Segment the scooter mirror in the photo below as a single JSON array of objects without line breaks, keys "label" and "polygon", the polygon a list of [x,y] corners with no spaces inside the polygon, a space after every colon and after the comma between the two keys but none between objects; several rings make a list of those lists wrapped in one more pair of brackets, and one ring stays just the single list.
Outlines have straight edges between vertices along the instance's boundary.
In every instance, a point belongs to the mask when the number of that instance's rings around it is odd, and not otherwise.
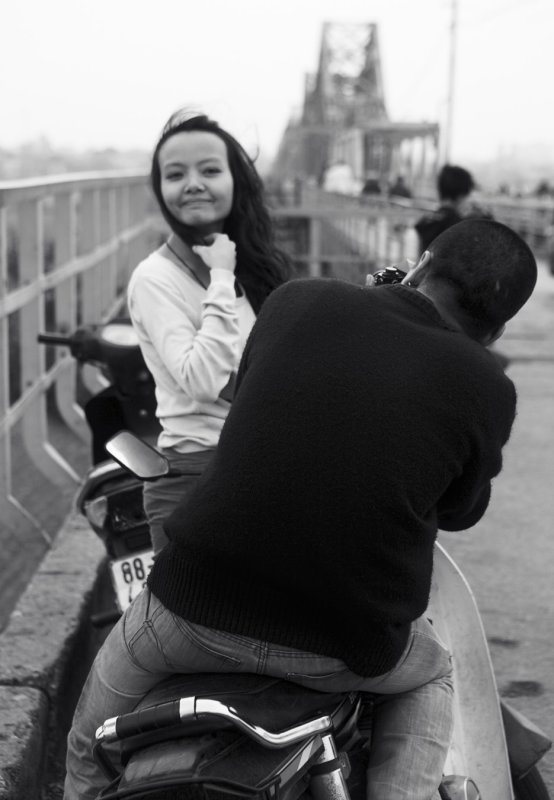
[{"label": "scooter mirror", "polygon": [[155,449],[129,431],[120,431],[108,440],[105,445],[107,451],[119,464],[142,480],[155,480],[169,474],[170,468],[169,461]]}]

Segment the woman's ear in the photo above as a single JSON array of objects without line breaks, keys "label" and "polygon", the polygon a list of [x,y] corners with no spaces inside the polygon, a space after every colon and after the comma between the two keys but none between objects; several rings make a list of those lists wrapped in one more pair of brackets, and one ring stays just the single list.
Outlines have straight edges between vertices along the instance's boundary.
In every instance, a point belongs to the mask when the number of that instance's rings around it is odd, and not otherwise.
[{"label": "woman's ear", "polygon": [[428,266],[432,259],[432,254],[430,251],[426,250],[420,257],[417,263],[411,268],[402,281],[402,284],[417,287],[427,271]]}]

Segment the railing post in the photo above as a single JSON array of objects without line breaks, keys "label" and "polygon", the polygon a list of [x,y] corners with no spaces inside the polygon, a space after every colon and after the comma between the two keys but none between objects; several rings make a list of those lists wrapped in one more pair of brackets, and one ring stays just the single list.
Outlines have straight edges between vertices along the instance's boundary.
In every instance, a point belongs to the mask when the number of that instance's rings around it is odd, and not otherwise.
[{"label": "railing post", "polygon": [[[64,370],[59,376],[55,384],[56,404],[62,418],[71,430],[84,442],[90,442],[90,436],[82,408],[76,403],[77,364],[66,352],[56,351],[56,359],[65,358]],[[59,267],[75,259],[77,251],[77,224],[76,205],[77,199],[74,193],[69,192],[56,196],[54,224],[55,252],[55,266]],[[55,312],[56,330],[63,333],[72,333],[77,326],[77,284],[75,276],[70,276],[55,288]]]},{"label": "railing post", "polygon": [[[79,206],[79,223],[80,239],[78,243],[79,253],[89,254],[94,252],[100,243],[100,194],[98,189],[88,189],[82,193]],[[98,263],[82,275],[80,288],[81,292],[82,323],[85,325],[98,324],[102,321],[103,312],[102,305],[102,283]],[[85,364],[82,368],[82,378],[85,385],[92,395],[107,387],[107,383],[95,367]]]},{"label": "railing post", "polygon": [[[18,221],[19,261],[22,286],[35,287],[35,296],[21,308],[20,321],[21,359],[21,376],[23,391],[32,388],[39,376],[45,374],[45,362],[43,346],[38,344],[37,337],[44,324],[44,298],[40,291],[41,279],[44,273],[43,199],[20,203]],[[29,455],[38,469],[51,481],[62,486],[79,481],[79,477],[56,449],[48,442],[48,429],[46,407],[46,392],[40,392],[35,395],[25,408],[22,420],[23,438]]]},{"label": "railing post", "polygon": [[115,303],[119,296],[117,272],[118,268],[118,262],[117,257],[120,245],[119,240],[117,197],[116,189],[112,186],[107,186],[99,189],[99,219],[98,242],[101,246],[110,248],[108,254],[98,265],[101,294],[101,315],[100,319],[104,320],[113,311]]},{"label": "railing post", "polygon": [[385,217],[379,216],[376,223],[376,258],[379,266],[386,266],[388,262],[388,232],[387,221]]},{"label": "railing post", "polygon": [[[2,525],[11,528],[15,528],[19,518],[17,505],[12,502],[11,457],[11,431],[9,425],[5,424],[0,430],[0,516],[2,520]],[[7,315],[1,315],[0,320],[0,421],[6,421],[10,405],[9,400],[9,331]],[[7,220],[7,209],[0,206],[0,301],[4,301],[7,291],[8,280],[7,271],[7,237],[8,233]]]},{"label": "railing post", "polygon": [[321,252],[322,230],[322,218],[311,216],[309,219],[309,250],[308,273],[310,277],[321,277]]},{"label": "railing post", "polygon": [[[136,225],[143,219],[148,216],[147,201],[147,193],[144,185],[137,184],[130,187],[129,200],[129,211],[131,224]],[[131,244],[129,250],[129,257],[125,282],[127,283],[133,270],[144,257],[147,243],[146,233],[139,237],[135,238]]]},{"label": "railing post", "polygon": [[[117,270],[117,289],[121,292],[125,290],[128,280],[129,274],[135,265],[131,265],[130,245],[125,239],[121,244],[118,261]],[[117,189],[117,211],[120,230],[127,230],[131,222],[130,199],[130,190],[128,185],[124,185]]]},{"label": "railing post", "polygon": [[[90,189],[82,193],[79,212],[81,233],[79,245],[79,251],[86,254],[93,252],[100,243],[100,194],[98,189]],[[84,274],[82,280],[82,308],[83,324],[98,323],[102,317],[102,287],[98,265],[96,265]]]},{"label": "railing post", "polygon": [[[101,204],[101,233],[103,241],[113,242],[116,238],[118,233],[117,204],[117,198],[116,189],[110,186],[103,191],[103,201]],[[105,288],[108,309],[112,307],[118,294],[117,285],[117,250],[115,247],[114,250],[108,257],[104,265],[105,277]]]},{"label": "railing post", "polygon": [[378,266],[377,261],[377,224],[375,218],[373,217],[367,219],[366,244],[366,253],[369,259],[373,258],[375,265]]}]

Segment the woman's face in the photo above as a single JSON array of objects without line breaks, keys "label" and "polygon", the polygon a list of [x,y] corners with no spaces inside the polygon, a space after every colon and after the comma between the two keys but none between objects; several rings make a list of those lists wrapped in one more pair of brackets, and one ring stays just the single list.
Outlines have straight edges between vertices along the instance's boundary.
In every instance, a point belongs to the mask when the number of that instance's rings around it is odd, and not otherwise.
[{"label": "woman's face", "polygon": [[158,156],[161,178],[161,193],[168,210],[179,221],[185,225],[193,228],[203,235],[222,231],[224,222],[232,209],[234,184],[228,161],[226,144],[215,133],[200,131],[183,131],[171,136],[161,147]]}]

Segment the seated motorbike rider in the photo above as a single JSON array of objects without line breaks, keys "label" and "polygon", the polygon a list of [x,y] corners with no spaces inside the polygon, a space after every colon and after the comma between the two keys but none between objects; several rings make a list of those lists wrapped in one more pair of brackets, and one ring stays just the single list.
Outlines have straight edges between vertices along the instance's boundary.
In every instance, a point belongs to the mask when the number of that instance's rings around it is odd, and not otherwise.
[{"label": "seated motorbike rider", "polygon": [[106,718],[129,712],[152,686],[174,672],[247,672],[268,674],[324,691],[371,691],[385,696],[375,715],[368,771],[368,796],[375,800],[428,800],[436,796],[451,734],[452,678],[450,656],[426,616],[437,530],[465,530],[479,521],[489,504],[491,481],[502,468],[502,449],[509,437],[516,410],[516,388],[486,348],[531,295],[536,279],[536,261],[526,244],[509,228],[491,220],[462,220],[438,237],[400,284],[364,288],[338,280],[296,279],[275,290],[265,303],[249,339],[239,369],[236,394],[214,458],[192,495],[171,515],[165,527],[171,542],[159,553],[146,588],[131,605],[98,654],[82,694],[68,740],[66,799],[93,798],[105,781],[90,756],[94,731]]}]

